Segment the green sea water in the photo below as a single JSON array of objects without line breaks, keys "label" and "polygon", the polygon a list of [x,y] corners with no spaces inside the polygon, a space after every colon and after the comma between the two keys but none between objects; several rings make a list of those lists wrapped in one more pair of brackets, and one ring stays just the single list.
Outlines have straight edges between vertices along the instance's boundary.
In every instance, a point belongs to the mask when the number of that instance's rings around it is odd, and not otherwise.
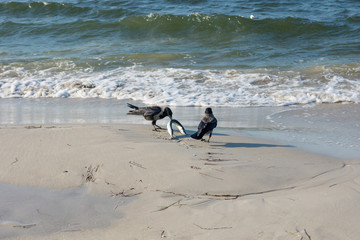
[{"label": "green sea water", "polygon": [[177,106],[253,106],[345,102],[358,103],[360,88],[360,2],[355,0],[331,1],[252,1],[172,0],[150,1],[81,0],[19,1],[1,1],[0,6],[0,98],[16,97],[27,98],[56,97],[134,99],[149,104],[161,103]]}]

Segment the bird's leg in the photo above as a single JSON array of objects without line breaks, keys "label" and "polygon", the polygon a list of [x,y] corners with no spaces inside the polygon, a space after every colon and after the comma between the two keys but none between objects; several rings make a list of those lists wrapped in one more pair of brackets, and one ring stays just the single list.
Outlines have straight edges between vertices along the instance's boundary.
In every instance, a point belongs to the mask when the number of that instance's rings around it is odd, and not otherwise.
[{"label": "bird's leg", "polygon": [[212,135],[212,132],[210,132],[208,140],[209,143],[210,141],[210,139]]},{"label": "bird's leg", "polygon": [[156,124],[156,120],[154,120],[153,122],[152,120],[152,124],[154,128],[153,132],[154,131],[163,130],[165,130]]},{"label": "bird's leg", "polygon": [[154,131],[158,131],[160,129],[161,130],[165,130],[156,124],[156,120],[155,120],[151,122],[153,123],[152,124],[154,128]]},{"label": "bird's leg", "polygon": [[165,129],[157,125],[155,125],[157,129],[164,130],[165,130]]},{"label": "bird's leg", "polygon": [[156,120],[154,120],[153,122],[152,120],[152,125],[154,128],[153,132],[154,131],[158,131],[158,127],[157,129],[158,126],[156,124]]}]

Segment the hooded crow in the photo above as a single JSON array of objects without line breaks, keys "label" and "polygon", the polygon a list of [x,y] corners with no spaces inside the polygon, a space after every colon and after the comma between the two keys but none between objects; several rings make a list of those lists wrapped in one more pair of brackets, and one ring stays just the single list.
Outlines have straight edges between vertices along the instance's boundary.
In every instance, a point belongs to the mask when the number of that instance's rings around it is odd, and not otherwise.
[{"label": "hooded crow", "polygon": [[208,143],[212,135],[213,129],[216,128],[217,124],[217,120],[213,114],[212,109],[210,108],[206,108],[205,113],[205,115],[201,121],[198,126],[198,131],[190,136],[193,138],[199,140],[199,139],[204,140],[202,139],[205,134],[209,134],[209,136]]},{"label": "hooded crow", "polygon": [[126,114],[129,115],[141,115],[147,120],[151,121],[155,131],[162,128],[157,125],[156,126],[156,121],[162,119],[167,116],[171,119],[172,119],[172,112],[170,108],[166,107],[155,106],[143,107],[138,107],[131,104],[127,103],[127,106],[132,109]]}]

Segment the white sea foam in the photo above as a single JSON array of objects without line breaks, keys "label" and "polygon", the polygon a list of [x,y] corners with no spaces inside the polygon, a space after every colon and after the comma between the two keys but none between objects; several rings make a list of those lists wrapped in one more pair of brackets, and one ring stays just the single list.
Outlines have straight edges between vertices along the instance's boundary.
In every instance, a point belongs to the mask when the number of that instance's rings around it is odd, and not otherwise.
[{"label": "white sea foam", "polygon": [[360,81],[352,79],[324,70],[315,77],[308,73],[292,72],[278,72],[274,73],[269,71],[245,72],[238,70],[199,70],[168,68],[152,69],[145,69],[139,66],[131,67],[121,67],[110,70],[96,71],[89,67],[80,67],[70,61],[61,61],[49,66],[30,66],[14,65],[0,66],[0,98],[40,98],[44,97],[59,98],[95,98],[118,99],[131,99],[141,101],[147,104],[165,104],[175,106],[271,106],[278,106],[292,104],[351,102],[360,103]]}]

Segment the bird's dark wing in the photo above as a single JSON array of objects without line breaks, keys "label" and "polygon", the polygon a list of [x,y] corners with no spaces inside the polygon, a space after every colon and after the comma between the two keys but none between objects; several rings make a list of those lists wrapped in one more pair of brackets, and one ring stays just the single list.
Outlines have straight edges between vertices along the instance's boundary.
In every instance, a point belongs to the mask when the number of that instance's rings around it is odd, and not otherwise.
[{"label": "bird's dark wing", "polygon": [[206,121],[205,117],[203,120],[201,120],[198,126],[198,131],[190,136],[193,138],[196,139],[202,139],[202,138],[209,130],[209,123],[205,122]]},{"label": "bird's dark wing", "polygon": [[207,123],[203,120],[201,121],[200,122],[198,126],[198,131],[200,131],[205,128],[206,128],[206,127],[208,123]]},{"label": "bird's dark wing", "polygon": [[203,136],[211,131],[217,126],[217,122],[216,118],[211,119],[204,117],[200,123],[199,123],[198,127],[198,131],[192,135],[191,136],[192,138],[197,139],[202,139]]},{"label": "bird's dark wing", "polygon": [[146,107],[145,110],[144,114],[143,114],[145,119],[148,120],[154,120],[153,118],[155,115],[160,113],[161,112],[161,108],[157,106],[154,106],[150,107]]},{"label": "bird's dark wing", "polygon": [[210,128],[210,130],[214,129],[217,125],[217,119],[212,115],[209,116],[205,115],[201,121],[198,126],[198,130],[201,131],[201,130],[206,128]]},{"label": "bird's dark wing", "polygon": [[210,131],[211,131],[210,126],[210,124],[206,123],[202,121],[201,121],[198,127],[198,131],[190,136],[195,139],[202,139],[204,135]]},{"label": "bird's dark wing", "polygon": [[215,116],[210,124],[211,126],[210,125],[211,130],[212,130],[217,127],[217,118],[216,120]]}]

